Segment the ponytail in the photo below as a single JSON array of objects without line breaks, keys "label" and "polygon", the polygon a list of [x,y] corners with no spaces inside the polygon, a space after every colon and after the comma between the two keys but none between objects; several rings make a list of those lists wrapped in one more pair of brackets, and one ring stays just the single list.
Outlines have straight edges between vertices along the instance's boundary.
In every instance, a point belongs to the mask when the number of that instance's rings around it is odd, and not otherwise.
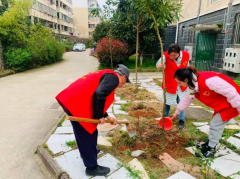
[{"label": "ponytail", "polygon": [[190,67],[178,69],[175,73],[174,78],[176,78],[180,81],[185,81],[185,79],[188,79],[188,87],[193,90],[194,88],[195,90],[195,84],[197,81],[198,76],[197,69],[195,67],[191,66],[188,66]]}]

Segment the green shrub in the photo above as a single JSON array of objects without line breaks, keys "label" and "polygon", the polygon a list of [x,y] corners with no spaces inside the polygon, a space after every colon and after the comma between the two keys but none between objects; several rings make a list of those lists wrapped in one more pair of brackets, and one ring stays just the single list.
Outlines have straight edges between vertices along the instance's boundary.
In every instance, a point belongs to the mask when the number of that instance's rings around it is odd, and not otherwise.
[{"label": "green shrub", "polygon": [[30,51],[32,58],[32,67],[38,66],[42,66],[54,63],[55,62],[60,61],[62,60],[62,56],[64,52],[64,45],[56,40],[54,35],[53,34],[49,29],[45,28],[40,25],[35,25],[37,26],[32,26],[30,30],[30,34],[28,42],[28,47]]},{"label": "green shrub", "polygon": [[90,42],[85,43],[86,48],[93,48],[95,46],[93,42],[90,41]]},{"label": "green shrub", "polygon": [[7,69],[11,69],[15,71],[16,72],[21,72],[26,70],[29,69],[29,65],[31,60],[31,56],[28,50],[26,49],[17,49],[11,48],[13,49],[9,49],[4,55],[5,55],[5,64]]},{"label": "green shrub", "polygon": [[239,77],[235,80],[234,81],[238,84],[236,85],[240,86],[240,77]]},{"label": "green shrub", "polygon": [[101,66],[108,67],[112,66],[111,65],[111,58],[112,56],[113,66],[114,66],[121,63],[124,63],[124,61],[128,61],[129,55],[128,45],[118,40],[112,39],[108,37],[107,37],[98,41],[98,42],[96,50],[97,57],[99,61]]}]

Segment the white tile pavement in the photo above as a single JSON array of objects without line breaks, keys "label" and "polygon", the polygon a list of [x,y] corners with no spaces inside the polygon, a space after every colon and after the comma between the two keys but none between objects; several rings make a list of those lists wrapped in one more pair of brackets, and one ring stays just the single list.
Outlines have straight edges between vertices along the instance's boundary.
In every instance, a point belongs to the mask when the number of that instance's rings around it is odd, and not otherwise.
[{"label": "white tile pavement", "polygon": [[62,152],[66,152],[72,150],[72,148],[67,146],[66,143],[67,141],[71,141],[75,140],[75,138],[74,134],[70,135],[62,135],[52,134],[46,143],[49,149],[55,154]]},{"label": "white tile pavement", "polygon": [[214,170],[221,174],[222,176],[227,177],[232,175],[235,174],[240,171],[240,156],[236,154],[230,154],[214,159],[214,160],[210,167]]},{"label": "white tile pavement", "polygon": [[73,134],[73,130],[72,126],[67,126],[65,127],[58,127],[55,132],[54,134]]},{"label": "white tile pavement", "polygon": [[167,178],[168,179],[196,179],[196,178],[190,175],[189,174],[184,172],[185,171],[180,171],[175,174]]}]

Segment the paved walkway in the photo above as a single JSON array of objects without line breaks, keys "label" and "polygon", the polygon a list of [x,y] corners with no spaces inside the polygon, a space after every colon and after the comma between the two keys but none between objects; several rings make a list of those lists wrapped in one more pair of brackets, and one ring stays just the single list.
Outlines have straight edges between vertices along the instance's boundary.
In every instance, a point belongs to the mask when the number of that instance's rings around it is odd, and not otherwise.
[{"label": "paved walkway", "polygon": [[89,72],[97,69],[98,61],[93,57],[88,56],[89,51],[84,52],[71,52],[65,54],[65,61],[45,67],[17,74],[2,78],[0,78],[0,178],[5,179],[45,179],[52,178],[36,154],[34,154],[38,145],[40,145],[47,140],[58,122],[57,119],[62,113],[62,109],[50,109],[55,102],[55,96],[72,82]]}]

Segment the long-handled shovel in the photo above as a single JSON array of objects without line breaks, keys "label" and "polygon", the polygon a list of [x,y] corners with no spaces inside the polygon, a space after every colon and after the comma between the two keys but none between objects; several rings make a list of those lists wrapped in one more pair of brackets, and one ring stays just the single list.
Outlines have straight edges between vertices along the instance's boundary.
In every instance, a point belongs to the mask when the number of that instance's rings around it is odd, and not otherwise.
[{"label": "long-handled shovel", "polygon": [[[67,121],[68,120],[80,122],[85,122],[96,123],[100,123],[100,120],[94,119],[82,118],[70,116],[66,116]],[[126,121],[127,120],[123,121],[118,121],[118,124],[126,124],[126,127],[130,137],[131,138],[135,136],[136,136],[136,132],[132,125],[128,122],[130,121]],[[113,124],[113,121],[109,120],[105,120],[105,123],[109,123]]]},{"label": "long-handled shovel", "polygon": [[[173,118],[165,117],[164,118],[164,130],[170,130],[172,127],[172,122]],[[159,127],[162,128],[162,117],[159,121]]]}]

